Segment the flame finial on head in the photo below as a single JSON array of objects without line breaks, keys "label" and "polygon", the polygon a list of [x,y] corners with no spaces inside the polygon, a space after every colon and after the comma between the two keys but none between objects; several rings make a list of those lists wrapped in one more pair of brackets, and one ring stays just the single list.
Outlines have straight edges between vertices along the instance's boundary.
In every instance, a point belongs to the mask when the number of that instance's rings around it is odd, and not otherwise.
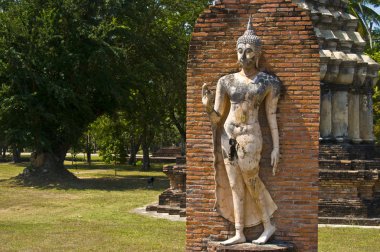
[{"label": "flame finial on head", "polygon": [[261,39],[255,34],[252,23],[251,16],[248,21],[247,28],[247,29],[242,36],[238,38],[237,43],[237,45],[242,44],[240,43],[246,44],[248,44],[247,43],[252,45],[259,51],[261,51]]},{"label": "flame finial on head", "polygon": [[252,20],[250,16],[247,24],[247,30],[252,30],[253,32],[253,29]]}]

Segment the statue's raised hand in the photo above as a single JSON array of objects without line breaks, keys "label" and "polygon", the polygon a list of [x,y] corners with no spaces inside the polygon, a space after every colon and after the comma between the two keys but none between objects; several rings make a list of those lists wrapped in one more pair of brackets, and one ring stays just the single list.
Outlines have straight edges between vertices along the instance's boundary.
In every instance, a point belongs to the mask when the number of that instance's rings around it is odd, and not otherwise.
[{"label": "statue's raised hand", "polygon": [[202,103],[205,107],[208,114],[209,113],[210,114],[213,110],[213,105],[212,103],[214,94],[209,89],[208,84],[204,83],[202,87]]},{"label": "statue's raised hand", "polygon": [[274,148],[271,154],[271,164],[273,168],[272,172],[274,176],[275,174],[276,176],[276,174],[279,170],[278,164],[280,156],[279,148]]}]

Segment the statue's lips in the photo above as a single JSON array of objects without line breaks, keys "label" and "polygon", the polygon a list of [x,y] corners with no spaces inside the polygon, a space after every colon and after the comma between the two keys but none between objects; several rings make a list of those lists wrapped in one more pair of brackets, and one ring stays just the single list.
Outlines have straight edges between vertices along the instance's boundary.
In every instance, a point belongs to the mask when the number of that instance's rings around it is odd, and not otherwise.
[{"label": "statue's lips", "polygon": [[244,60],[239,60],[240,64],[244,65],[248,65],[254,63],[254,60],[252,59],[242,59]]}]

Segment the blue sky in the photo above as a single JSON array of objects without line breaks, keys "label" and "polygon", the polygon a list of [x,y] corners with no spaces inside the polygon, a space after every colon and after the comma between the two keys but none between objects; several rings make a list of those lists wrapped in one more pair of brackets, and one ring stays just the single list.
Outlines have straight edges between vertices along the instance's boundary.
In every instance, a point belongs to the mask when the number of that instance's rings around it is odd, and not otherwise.
[{"label": "blue sky", "polygon": [[380,14],[380,7],[376,7],[374,8],[376,12]]},{"label": "blue sky", "polygon": [[380,14],[380,7],[373,7],[375,11],[379,14]]}]

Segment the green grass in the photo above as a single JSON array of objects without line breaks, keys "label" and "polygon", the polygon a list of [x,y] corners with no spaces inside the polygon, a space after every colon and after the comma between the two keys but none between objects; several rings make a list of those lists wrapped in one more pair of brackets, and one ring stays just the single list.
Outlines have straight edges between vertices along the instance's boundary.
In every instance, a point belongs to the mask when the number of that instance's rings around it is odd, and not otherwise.
[{"label": "green grass", "polygon": [[[68,169],[82,179],[74,184],[64,184],[40,187],[28,187],[15,184],[9,178],[13,177],[20,173],[27,164],[20,164],[0,163],[0,251],[134,251],[138,252],[153,251],[157,252],[184,251],[185,247],[185,223],[152,218],[131,213],[133,209],[157,201],[159,194],[169,186],[168,180],[161,171],[162,167],[154,164],[152,171],[142,172],[137,167],[108,165],[97,161],[90,167],[82,162],[76,162],[73,166],[71,162],[66,162]],[[366,252],[379,251],[380,243],[380,229],[341,228],[319,228],[319,252]],[[152,176],[156,178],[154,189],[146,189],[146,179]]]},{"label": "green grass", "polygon": [[318,251],[323,252],[371,252],[380,251],[380,229],[374,229],[348,228],[333,228],[325,227],[323,228],[319,228],[319,236]]},{"label": "green grass", "polygon": [[[114,171],[103,165],[99,164],[86,170],[84,165],[71,169],[81,180],[75,184],[69,184],[47,187],[27,187],[18,185],[8,180],[22,171],[22,166],[10,164],[0,164],[0,251],[184,251],[185,241],[185,223],[152,218],[131,213],[132,210],[158,200],[158,195],[170,185],[158,166],[150,172],[140,172],[136,169],[118,167],[117,176],[114,175]],[[146,178],[152,176],[156,177],[153,189],[146,189]]]}]

